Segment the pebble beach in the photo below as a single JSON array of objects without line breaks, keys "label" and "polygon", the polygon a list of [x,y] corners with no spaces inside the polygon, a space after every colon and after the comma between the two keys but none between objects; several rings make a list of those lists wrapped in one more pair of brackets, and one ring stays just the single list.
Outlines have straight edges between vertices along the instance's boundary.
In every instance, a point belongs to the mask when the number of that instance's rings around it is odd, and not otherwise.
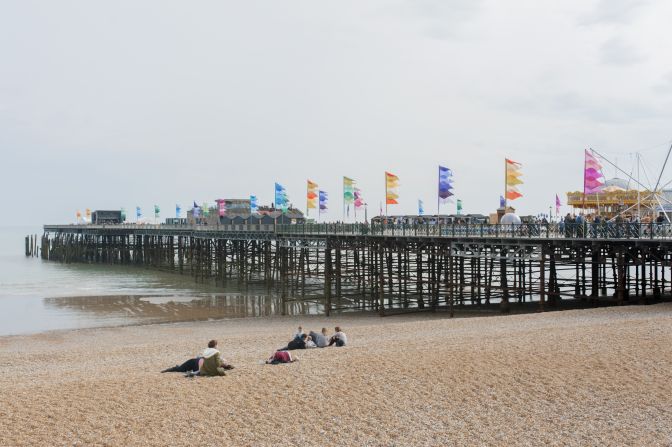
[{"label": "pebble beach", "polygon": [[[4,446],[52,445],[65,446],[162,446],[166,445],[239,446],[340,446],[554,445],[672,446],[672,303],[647,306],[630,306],[519,315],[451,319],[442,313],[386,317],[350,315],[331,317],[272,317],[48,332],[32,335],[0,337],[0,444]],[[275,349],[284,346],[299,323],[307,330],[340,325],[350,338],[348,347],[294,351],[301,361],[284,365],[262,364]],[[158,372],[198,354],[210,339],[217,339],[224,358],[237,367],[224,377],[187,379],[182,374]]]}]

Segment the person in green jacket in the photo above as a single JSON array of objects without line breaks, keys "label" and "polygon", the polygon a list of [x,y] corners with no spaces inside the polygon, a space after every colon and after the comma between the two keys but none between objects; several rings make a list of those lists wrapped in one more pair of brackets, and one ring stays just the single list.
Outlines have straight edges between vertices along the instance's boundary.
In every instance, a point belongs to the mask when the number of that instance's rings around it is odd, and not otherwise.
[{"label": "person in green jacket", "polygon": [[208,344],[208,348],[204,350],[202,357],[203,357],[203,362],[200,368],[198,376],[222,376],[226,375],[226,369],[233,369],[233,366],[227,364],[221,356],[220,352],[217,348],[218,344],[216,340],[211,340]]}]

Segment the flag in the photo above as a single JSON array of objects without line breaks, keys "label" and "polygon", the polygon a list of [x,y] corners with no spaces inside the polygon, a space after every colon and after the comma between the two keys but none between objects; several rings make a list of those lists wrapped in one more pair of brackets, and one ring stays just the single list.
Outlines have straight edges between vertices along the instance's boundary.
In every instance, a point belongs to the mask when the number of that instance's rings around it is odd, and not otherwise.
[{"label": "flag", "polygon": [[141,208],[138,206],[136,206],[136,219],[140,219],[142,216]]},{"label": "flag", "polygon": [[353,197],[354,195],[354,205],[355,209],[362,207],[364,204],[364,200],[360,189],[358,188],[354,188]]},{"label": "flag", "polygon": [[204,217],[208,217],[210,212],[209,205],[205,202],[204,202],[201,207],[202,214]]},{"label": "flag", "polygon": [[462,210],[462,200],[460,199],[459,198],[456,202],[456,214],[459,215],[461,214]]},{"label": "flag", "polygon": [[181,206],[178,204],[175,205],[175,210],[176,218],[180,219],[181,210]]},{"label": "flag", "polygon": [[126,215],[125,208],[122,207],[120,210],[121,212],[121,221],[122,223],[126,221]]},{"label": "flag", "polygon": [[216,202],[218,206],[218,213],[219,217],[224,217],[226,214],[226,205],[225,200],[221,199],[217,199]]},{"label": "flag", "polygon": [[307,204],[306,206],[307,210],[307,214],[310,209],[316,209],[318,206],[318,185],[310,180],[307,180]]},{"label": "flag", "polygon": [[604,184],[604,177],[601,172],[602,166],[597,158],[587,150],[585,150],[584,175],[584,194],[590,194],[600,192]]},{"label": "flag", "polygon": [[559,215],[560,212],[561,202],[559,197],[556,193],[555,203],[556,211],[556,215]]},{"label": "flag", "polygon": [[88,208],[86,208],[85,213],[86,218],[89,222],[91,219],[91,210]]},{"label": "flag", "polygon": [[288,209],[288,198],[286,190],[283,186],[276,182],[275,185],[275,207],[280,209],[284,212]]},{"label": "flag", "polygon": [[420,216],[424,215],[424,204],[422,200],[418,199],[418,215]]},{"label": "flag", "polygon": [[399,197],[398,193],[399,179],[397,176],[388,172],[385,172],[386,186],[386,204],[398,204],[397,200]]},{"label": "flag", "polygon": [[319,213],[322,213],[327,211],[328,207],[328,195],[326,191],[319,190]]},{"label": "flag", "polygon": [[505,159],[505,180],[506,186],[505,197],[510,200],[514,200],[522,196],[516,186],[524,182],[519,178],[523,175],[520,171],[521,165],[520,163],[513,161],[509,159]]},{"label": "flag", "polygon": [[250,195],[250,212],[253,213],[257,212],[258,208],[257,199],[256,195]]},{"label": "flag", "polygon": [[353,179],[343,176],[343,192],[344,202],[346,205],[354,203],[354,190],[355,190],[354,186],[355,182]]},{"label": "flag", "polygon": [[500,195],[500,203],[499,207],[502,208],[504,208],[506,204],[506,200],[505,200],[504,196]]},{"label": "flag", "polygon": [[453,174],[450,169],[439,165],[438,182],[438,194],[440,203],[445,203],[449,201],[450,197],[454,195],[452,191],[453,188],[452,183],[452,178]]},{"label": "flag", "polygon": [[154,210],[155,218],[158,218],[160,213],[160,207],[158,205],[154,205]]},{"label": "flag", "polygon": [[78,223],[81,220],[82,216],[82,215],[81,211],[77,210],[76,213],[76,219]]}]

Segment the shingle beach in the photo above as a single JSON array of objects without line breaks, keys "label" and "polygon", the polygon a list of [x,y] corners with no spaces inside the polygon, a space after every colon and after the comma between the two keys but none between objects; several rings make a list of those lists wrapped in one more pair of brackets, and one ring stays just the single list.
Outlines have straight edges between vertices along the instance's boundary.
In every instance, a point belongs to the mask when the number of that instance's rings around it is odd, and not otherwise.
[{"label": "shingle beach", "polygon": [[[301,445],[307,446],[542,445],[639,445],[643,446],[672,445],[672,303],[635,307],[619,307],[507,316],[449,319],[445,314],[387,317],[357,316],[245,319],[64,331],[0,338],[0,444],[4,446],[51,445],[85,446],[186,445],[218,446]],[[260,362],[286,343],[298,324],[309,330],[340,325],[349,336],[349,347],[295,351],[301,361],[286,365],[265,365]],[[177,373],[161,374],[160,370],[193,357],[213,338],[218,339],[223,356],[237,367],[225,377],[188,379]]]}]

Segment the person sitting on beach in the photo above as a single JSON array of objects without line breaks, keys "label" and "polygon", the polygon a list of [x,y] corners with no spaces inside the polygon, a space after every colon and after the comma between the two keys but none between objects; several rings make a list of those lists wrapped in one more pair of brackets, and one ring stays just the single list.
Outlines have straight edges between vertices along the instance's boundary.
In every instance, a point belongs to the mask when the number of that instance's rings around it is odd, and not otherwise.
[{"label": "person sitting on beach", "polygon": [[298,326],[297,331],[293,334],[292,339],[296,339],[297,340],[301,338],[301,336],[305,334],[303,330],[302,326]]},{"label": "person sitting on beach", "polygon": [[308,335],[305,340],[305,345],[306,349],[311,348],[317,348],[317,346],[310,335]]},{"label": "person sitting on beach", "polygon": [[346,334],[342,331],[340,327],[335,327],[335,334],[331,337],[329,342],[329,346],[331,346],[335,344],[337,347],[341,347],[346,345],[347,343],[347,338]]},{"label": "person sitting on beach", "polygon": [[326,328],[322,328],[322,330],[320,334],[317,333],[313,331],[310,331],[309,334],[315,344],[320,348],[328,346],[329,342],[329,338],[327,335],[327,330]]},{"label": "person sitting on beach", "polygon": [[200,367],[198,375],[205,376],[222,376],[226,375],[225,370],[234,368],[225,362],[221,357],[220,351],[217,349],[218,343],[216,340],[211,340],[208,344],[208,348],[204,350],[202,357],[203,357],[203,361]]},{"label": "person sitting on beach", "polygon": [[290,341],[287,346],[278,350],[279,351],[283,351],[301,349],[306,349],[306,340],[308,336],[304,333],[298,338],[296,338]]}]

